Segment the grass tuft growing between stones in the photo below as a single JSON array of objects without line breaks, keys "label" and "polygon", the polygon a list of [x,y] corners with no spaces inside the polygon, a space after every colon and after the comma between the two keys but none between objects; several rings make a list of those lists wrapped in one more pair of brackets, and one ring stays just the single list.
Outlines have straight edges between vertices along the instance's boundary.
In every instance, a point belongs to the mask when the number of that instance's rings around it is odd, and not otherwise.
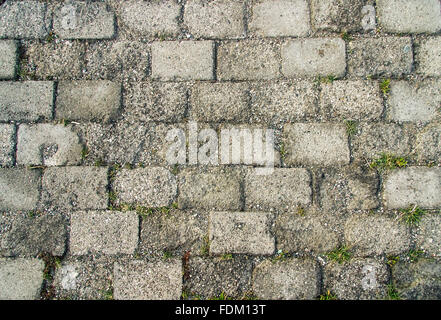
[{"label": "grass tuft growing between stones", "polygon": [[341,33],[341,38],[345,41],[351,41],[352,39],[352,38],[348,32],[345,32]]},{"label": "grass tuft growing between stones", "polygon": [[374,160],[370,163],[370,168],[375,169],[376,169],[380,172],[382,172],[399,168],[403,168],[407,167],[408,163],[408,161],[403,157],[397,157],[391,154],[385,153],[381,153],[379,158],[378,158]]},{"label": "grass tuft growing between stones", "polygon": [[350,137],[356,134],[358,126],[358,125],[357,121],[351,120],[345,120],[346,132]]},{"label": "grass tuft growing between stones", "polygon": [[233,298],[228,296],[222,291],[218,296],[214,296],[207,299],[209,300],[233,300]]},{"label": "grass tuft growing between stones", "polygon": [[387,259],[387,264],[391,267],[393,267],[399,260],[399,256],[388,256]]},{"label": "grass tuft growing between stones", "polygon": [[326,293],[319,296],[319,300],[338,300],[337,296],[330,292],[332,291],[328,290]]},{"label": "grass tuft growing between stones", "polygon": [[347,261],[349,261],[352,255],[349,251],[349,248],[346,246],[341,246],[329,252],[326,255],[329,259],[338,263],[341,264]]},{"label": "grass tuft growing between stones", "polygon": [[210,241],[208,235],[205,235],[203,239],[203,245],[201,246],[200,253],[203,256],[207,256],[209,255]]},{"label": "grass tuft growing between stones", "polygon": [[419,223],[422,217],[426,212],[422,209],[415,205],[410,207],[409,208],[400,210],[400,215],[402,220],[407,224],[411,226],[417,226]]},{"label": "grass tuft growing between stones", "polygon": [[224,254],[221,256],[221,260],[229,260],[233,259],[233,258],[232,254]]},{"label": "grass tuft growing between stones", "polygon": [[425,251],[412,249],[408,251],[407,255],[409,259],[410,262],[418,262],[419,259],[423,257]]},{"label": "grass tuft growing between stones", "polygon": [[401,300],[401,296],[397,289],[395,287],[391,282],[387,287],[387,299],[390,300]]},{"label": "grass tuft growing between stones", "polygon": [[385,97],[386,96],[389,94],[390,90],[390,84],[391,80],[389,79],[385,79],[380,82],[380,89]]}]

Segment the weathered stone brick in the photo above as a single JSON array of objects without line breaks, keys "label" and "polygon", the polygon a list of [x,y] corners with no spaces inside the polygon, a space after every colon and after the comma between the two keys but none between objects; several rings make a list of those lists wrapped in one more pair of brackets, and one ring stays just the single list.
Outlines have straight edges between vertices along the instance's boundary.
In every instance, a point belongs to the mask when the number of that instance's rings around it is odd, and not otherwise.
[{"label": "weathered stone brick", "polygon": [[265,260],[256,267],[253,273],[253,291],[260,299],[269,300],[297,300],[301,299],[308,300],[316,299],[320,292],[320,273],[318,265],[313,261],[309,259],[292,258],[284,261],[273,262],[269,260]]},{"label": "weathered stone brick", "polygon": [[197,38],[238,38],[244,36],[244,4],[240,1],[234,1],[222,0],[213,2],[205,0],[190,0],[186,2],[184,13],[184,23],[187,27],[190,33]]},{"label": "weathered stone brick", "polygon": [[40,170],[32,170],[13,168],[8,169],[4,168],[0,168],[0,210],[6,211],[7,210],[32,210],[36,208],[39,197],[39,190]]},{"label": "weathered stone brick", "polygon": [[152,54],[152,77],[163,80],[211,80],[214,76],[214,58],[213,53],[215,44],[211,41],[162,41],[160,42],[153,42],[151,46]]},{"label": "weathered stone brick", "polygon": [[437,208],[441,207],[441,193],[439,192],[441,188],[441,168],[413,167],[394,171],[387,176],[384,183],[384,199],[385,203],[388,208],[405,208],[414,205],[425,208]]},{"label": "weathered stone brick", "polygon": [[0,6],[0,38],[18,38],[22,39],[27,38],[43,38],[47,36],[50,23],[50,16],[47,12],[47,6],[45,3],[34,1],[9,1]]},{"label": "weathered stone brick", "polygon": [[424,250],[428,254],[432,256],[441,257],[441,216],[434,214],[427,215],[423,216],[419,225],[419,229],[417,233],[417,246]]},{"label": "weathered stone brick", "polygon": [[325,289],[336,295],[338,299],[345,300],[372,300],[376,299],[381,300],[387,296],[387,288],[390,278],[388,269],[386,264],[372,258],[362,259],[358,258],[342,264],[332,263],[325,266],[324,271],[324,285]]},{"label": "weathered stone brick", "polygon": [[345,225],[345,241],[356,256],[367,256],[387,254],[388,255],[397,255],[410,249],[411,244],[410,233],[406,225],[393,217],[363,214],[364,215],[355,215],[349,218]]},{"label": "weathered stone brick", "polygon": [[416,72],[427,76],[441,77],[441,46],[439,45],[441,38],[439,37],[435,37],[433,38],[429,38],[421,41],[415,49],[416,53]]},{"label": "weathered stone brick", "polygon": [[107,184],[107,168],[93,167],[86,167],[50,167],[45,170],[42,181],[42,186],[43,190],[42,195],[43,204],[47,207],[69,210],[74,209],[105,209],[108,203]]},{"label": "weathered stone brick", "polygon": [[362,11],[365,1],[363,0],[312,0],[311,5],[311,20],[313,27],[319,30],[342,31],[357,31],[361,29],[363,16]]},{"label": "weathered stone brick", "polygon": [[17,43],[12,40],[0,40],[0,79],[14,79],[16,71],[17,51]]},{"label": "weathered stone brick", "polygon": [[82,153],[82,146],[76,133],[72,131],[71,126],[57,125],[45,123],[43,124],[21,124],[18,129],[17,134],[17,164],[54,166],[63,165],[73,165],[81,163]]},{"label": "weathered stone brick", "polygon": [[208,209],[231,210],[239,210],[241,206],[240,184],[241,180],[237,171],[226,169],[214,169],[208,172],[199,172],[189,169],[179,173],[179,190],[178,203],[180,208],[194,207]]},{"label": "weathered stone brick", "polygon": [[14,143],[15,129],[14,125],[6,124],[0,124],[0,166],[9,166],[13,165],[14,161]]},{"label": "weathered stone brick", "polygon": [[114,270],[114,298],[118,300],[176,300],[180,299],[182,291],[182,264],[180,260],[174,259],[172,260],[153,262],[146,262],[137,260],[122,264],[120,263],[115,263]]},{"label": "weathered stone brick", "polygon": [[310,31],[310,23],[308,2],[305,0],[265,0],[261,1],[255,1],[252,5],[252,15],[249,24],[249,30],[256,35],[267,37],[294,36],[307,36]]},{"label": "weathered stone brick", "polygon": [[419,160],[426,161],[441,161],[441,125],[436,123],[426,127],[417,135],[416,144],[415,150]]},{"label": "weathered stone brick", "polygon": [[312,180],[309,173],[306,169],[294,168],[276,168],[272,174],[268,175],[257,175],[253,167],[247,171],[245,178],[244,193],[245,191],[245,206],[248,211],[253,209],[260,210],[291,210],[299,206],[306,206],[310,204],[312,193],[310,185]]},{"label": "weathered stone brick", "polygon": [[340,165],[349,163],[349,149],[347,135],[344,125],[325,123],[314,123],[310,124],[302,123],[288,124],[284,126],[284,144],[286,151],[285,162],[289,165],[316,165],[325,166]]},{"label": "weathered stone brick", "polygon": [[383,104],[378,83],[374,81],[367,81],[359,80],[357,81],[335,81],[330,84],[322,84],[320,96],[320,107],[325,118],[330,121],[338,119],[343,120],[369,120],[380,119],[383,109]]},{"label": "weathered stone brick", "polygon": [[381,0],[376,3],[379,23],[382,29],[387,32],[404,33],[435,33],[441,30],[441,5],[439,1],[435,0]]},{"label": "weathered stone brick", "polygon": [[93,120],[106,122],[115,117],[120,107],[121,101],[121,84],[109,81],[61,81],[58,85],[58,91],[57,96],[55,117],[59,119],[80,120],[89,121]]},{"label": "weathered stone brick", "polygon": [[53,83],[48,81],[36,81],[14,82],[4,81],[0,83],[0,103],[1,107],[0,112],[0,121],[33,121],[41,119],[39,118],[49,119],[52,117],[53,97]]},{"label": "weathered stone brick", "polygon": [[354,40],[349,42],[348,66],[348,72],[350,76],[365,77],[371,76],[386,77],[398,77],[412,72],[413,56],[412,45],[410,37],[382,37],[380,38],[366,38]]},{"label": "weathered stone brick", "polygon": [[138,241],[139,218],[136,212],[132,211],[123,212],[113,211],[76,211],[71,214],[70,239],[70,252],[74,255],[85,255],[91,253],[116,254],[133,254],[137,247]]},{"label": "weathered stone brick", "polygon": [[433,120],[439,116],[438,110],[441,103],[441,81],[428,80],[420,82],[394,81],[390,85],[391,91],[387,101],[390,109],[388,113],[388,118],[392,120],[405,122],[416,121],[421,121],[421,122]]},{"label": "weathered stone brick", "polygon": [[0,283],[3,283],[0,287],[0,300],[31,300],[38,299],[40,294],[42,283],[43,285],[43,273],[44,265],[43,261],[36,259],[25,259],[20,258],[16,259],[0,259]]},{"label": "weathered stone brick", "polygon": [[116,193],[118,204],[127,203],[134,203],[149,207],[161,207],[170,205],[176,196],[177,188],[176,178],[167,169],[159,167],[150,167],[148,168],[139,168],[130,170],[126,169],[117,172],[113,184],[113,188]]},{"label": "weathered stone brick", "polygon": [[346,63],[345,42],[339,38],[317,38],[313,39],[289,40],[283,44],[281,49],[282,67],[282,73],[287,77],[304,77],[327,76],[343,77],[346,72]]},{"label": "weathered stone brick", "polygon": [[246,41],[223,42],[218,46],[217,61],[217,75],[220,80],[253,80],[274,79],[280,77],[279,68],[279,50],[277,45],[267,40],[244,40]]},{"label": "weathered stone brick", "polygon": [[268,213],[260,212],[213,212],[210,214],[209,229],[210,253],[214,255],[229,253],[263,255],[270,255],[274,253],[275,247],[275,240],[271,233],[271,226],[273,215]]}]

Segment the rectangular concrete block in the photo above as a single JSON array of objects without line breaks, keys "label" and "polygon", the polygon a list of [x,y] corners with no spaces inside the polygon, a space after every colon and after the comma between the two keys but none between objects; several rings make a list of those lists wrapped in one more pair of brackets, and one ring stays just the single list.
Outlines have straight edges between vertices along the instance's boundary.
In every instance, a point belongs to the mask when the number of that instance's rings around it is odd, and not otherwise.
[{"label": "rectangular concrete block", "polygon": [[14,79],[16,71],[17,55],[18,51],[17,50],[17,43],[12,40],[0,40],[0,80],[9,79]]},{"label": "rectangular concrete block", "polygon": [[262,212],[212,212],[210,215],[209,226],[210,254],[215,255],[220,255],[228,253],[237,254],[266,255],[270,255],[274,253],[275,249],[275,240],[271,232],[271,225],[273,218],[273,214]]},{"label": "rectangular concrete block", "polygon": [[345,126],[341,124],[321,123],[297,123],[285,125],[283,134],[284,136],[284,145],[287,151],[285,161],[289,165],[302,165],[325,166],[341,165],[349,163],[349,150],[347,134]]},{"label": "rectangular concrete block", "polygon": [[123,212],[113,211],[76,211],[71,214],[70,239],[70,252],[74,255],[85,255],[93,253],[112,254],[133,254],[137,247],[138,242],[139,219],[136,212],[132,211]]},{"label": "rectangular concrete block", "polygon": [[432,37],[434,38],[423,39],[415,49],[416,55],[415,59],[417,63],[416,68],[416,72],[426,76],[441,77],[441,47],[440,43],[441,41],[441,37]]},{"label": "rectangular concrete block", "polygon": [[53,82],[47,81],[32,81],[16,82],[4,81],[0,83],[0,121],[35,121],[41,119],[51,119],[52,115],[54,89]]},{"label": "rectangular concrete block", "polygon": [[[349,31],[359,31],[363,27],[362,22],[367,12],[363,11],[364,4],[367,3],[363,0],[311,0],[311,22],[314,28],[320,30],[324,30],[340,32]],[[373,11],[373,18],[375,21],[375,8]]]},{"label": "rectangular concrete block", "polygon": [[0,124],[0,166],[12,166],[14,162],[14,148],[15,130],[15,126],[8,124]]},{"label": "rectangular concrete block", "polygon": [[40,177],[41,175],[39,170],[33,170],[14,168],[0,168],[0,210],[4,211],[11,210],[31,210],[36,209],[39,198],[39,193]]},{"label": "rectangular concrete block", "polygon": [[417,247],[422,249],[429,255],[437,258],[441,257],[441,216],[436,214],[430,214],[422,217],[419,225],[419,229],[417,233]]},{"label": "rectangular concrete block", "polygon": [[346,70],[346,61],[345,42],[339,38],[316,38],[312,39],[292,40],[286,41],[282,46],[281,50],[282,66],[282,72],[285,77],[306,77],[325,76],[344,77]]},{"label": "rectangular concrete block", "polygon": [[388,175],[384,182],[384,193],[383,195],[386,206],[391,209],[402,208],[406,208],[412,205],[416,205],[423,208],[441,208],[441,168],[414,167],[410,167],[405,169],[395,170]]},{"label": "rectangular concrete block", "polygon": [[71,2],[60,4],[54,8],[53,26],[54,32],[60,37],[66,39],[109,39],[113,37],[115,33],[115,22],[114,13],[108,10],[106,4],[97,2],[93,3],[89,3],[80,1],[71,1]]},{"label": "rectangular concrete block", "polygon": [[162,41],[160,42],[153,42],[151,46],[152,56],[151,65],[152,63],[152,77],[161,80],[210,80],[214,78],[214,41]]}]

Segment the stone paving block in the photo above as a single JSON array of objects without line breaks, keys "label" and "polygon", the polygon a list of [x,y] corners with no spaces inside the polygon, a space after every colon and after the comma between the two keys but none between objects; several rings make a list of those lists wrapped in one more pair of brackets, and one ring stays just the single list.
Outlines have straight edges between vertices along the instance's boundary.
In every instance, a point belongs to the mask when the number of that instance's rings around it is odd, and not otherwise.
[{"label": "stone paving block", "polygon": [[34,1],[9,1],[0,6],[0,38],[14,38],[18,39],[33,38],[37,38],[41,39],[47,37],[50,24],[50,15],[47,11],[47,6],[45,3]]},{"label": "stone paving block", "polygon": [[251,11],[252,12],[248,27],[251,33],[259,36],[268,37],[296,36],[300,37],[307,36],[310,31],[310,23],[308,2],[305,0],[265,0],[261,1],[253,1]]},{"label": "stone paving block", "polygon": [[417,246],[422,249],[431,256],[437,257],[441,257],[441,215],[433,214],[427,214],[421,218],[421,222],[419,224],[419,229],[417,233]]},{"label": "stone paving block", "polygon": [[390,278],[388,269],[386,264],[371,258],[365,259],[354,259],[343,264],[331,263],[324,267],[324,285],[325,291],[329,290],[331,293],[336,295],[338,299],[345,300],[383,300],[387,295],[387,286]]},{"label": "stone paving block", "polygon": [[337,119],[342,120],[379,120],[383,111],[383,101],[380,92],[379,84],[375,81],[355,80],[357,81],[335,81],[330,84],[322,84],[320,95],[320,107],[325,119],[332,121]]},{"label": "stone paving block", "polygon": [[17,163],[27,165],[44,165],[48,166],[69,165],[80,164],[82,157],[82,151],[83,147],[80,142],[78,135],[72,131],[72,126],[65,126],[61,124],[57,125],[46,123],[41,124],[21,124],[18,129],[17,134]]},{"label": "stone paving block", "polygon": [[187,273],[188,277],[184,284],[184,292],[191,295],[194,294],[207,299],[219,297],[222,292],[228,297],[239,299],[251,290],[251,278],[254,265],[254,260],[246,256],[235,256],[231,258],[216,258],[195,257],[189,259]]},{"label": "stone paving block", "polygon": [[282,70],[283,75],[287,77],[305,77],[328,76],[343,77],[346,72],[346,63],[345,42],[339,38],[316,38],[312,39],[289,40],[284,43],[281,48]]},{"label": "stone paving block", "polygon": [[384,254],[389,255],[397,255],[409,250],[411,245],[411,236],[408,227],[402,222],[394,217],[388,217],[383,215],[371,214],[353,215],[348,219],[345,225],[345,241],[355,255],[364,257]]},{"label": "stone paving block", "polygon": [[126,117],[138,121],[155,121],[178,122],[182,121],[186,115],[187,109],[187,87],[181,83],[142,82],[131,83],[125,88],[124,101],[124,113]]},{"label": "stone paving block", "polygon": [[115,33],[115,20],[114,13],[108,10],[106,4],[97,2],[92,3],[77,1],[74,1],[56,6],[54,10],[53,23],[53,27],[54,31],[59,37],[67,39],[109,39],[113,37]]},{"label": "stone paving block", "polygon": [[410,122],[414,121],[427,122],[440,117],[439,107],[441,104],[441,81],[433,80],[427,80],[422,82],[392,81],[390,87],[390,94],[387,101],[389,107],[388,118],[392,120],[404,122]]},{"label": "stone paving block", "polygon": [[416,262],[409,263],[403,262],[398,262],[392,269],[393,280],[394,284],[402,299],[411,300],[441,300],[441,264],[437,261],[429,259],[420,259]]},{"label": "stone paving block", "polygon": [[358,77],[368,77],[372,76],[379,77],[399,77],[408,74],[412,72],[413,59],[412,44],[410,37],[384,37],[380,38],[367,38],[354,40],[349,42],[348,61],[348,75]]},{"label": "stone paving block", "polygon": [[107,168],[97,167],[83,167],[50,167],[45,170],[42,181],[42,200],[45,207],[56,208],[61,210],[84,209],[105,209],[108,203],[107,184]]},{"label": "stone paving block", "polygon": [[426,76],[441,77],[441,47],[440,43],[441,39],[440,37],[435,37],[433,38],[429,38],[421,41],[415,49],[415,53],[416,55],[415,59],[417,63],[416,66],[416,72]]},{"label": "stone paving block", "polygon": [[378,123],[370,122],[372,123],[359,123],[357,134],[352,137],[352,144],[353,148],[352,151],[355,159],[360,160],[367,158],[370,159],[375,159],[381,156],[382,153],[392,154],[398,156],[406,156],[410,151],[411,136],[409,131],[397,124],[390,124],[378,122]]},{"label": "stone paving block", "polygon": [[53,98],[53,83],[48,81],[30,81],[18,82],[2,81],[0,84],[0,103],[1,107],[0,112],[0,121],[35,121],[41,118],[46,119],[50,119],[52,116]]},{"label": "stone paving block", "polygon": [[119,13],[119,28],[124,36],[128,38],[134,37],[143,39],[144,38],[163,37],[167,38],[177,36],[180,32],[178,22],[182,6],[175,1],[166,1],[162,0],[156,1],[136,1],[122,1],[119,5],[118,11]]},{"label": "stone paving block", "polygon": [[177,191],[177,186],[176,177],[170,173],[167,169],[160,167],[147,167],[149,168],[123,169],[117,172],[112,185],[117,197],[117,204],[128,203],[142,205],[148,207],[161,207],[170,205],[175,198]]},{"label": "stone paving block", "polygon": [[260,80],[280,78],[279,67],[279,52],[278,45],[268,40],[247,40],[243,41],[230,41],[222,42],[217,49],[217,75],[219,80]]},{"label": "stone paving block", "polygon": [[147,262],[136,260],[123,264],[115,263],[114,270],[114,298],[118,300],[179,300],[182,292],[182,264],[180,260],[172,259],[172,260],[153,262]]},{"label": "stone paving block", "polygon": [[2,227],[0,233],[0,254],[3,256],[12,256],[35,257],[44,252],[56,256],[64,256],[67,239],[67,222],[64,216],[58,213],[41,213],[32,211],[27,213],[11,212],[5,212],[0,215],[0,224]]},{"label": "stone paving block", "polygon": [[318,265],[313,261],[309,259],[291,258],[284,261],[273,262],[269,260],[265,260],[256,267],[253,273],[253,291],[260,299],[267,300],[309,300],[316,299],[320,293],[320,273]]},{"label": "stone paving block", "polygon": [[298,168],[276,168],[272,174],[268,175],[257,175],[253,167],[246,172],[244,187],[245,199],[245,204],[246,210],[290,210],[294,209],[298,206],[308,206],[311,202],[312,193],[311,186],[311,178],[309,173],[306,169]]},{"label": "stone paving block", "polygon": [[12,166],[14,162],[14,145],[15,129],[14,125],[6,124],[0,124],[0,166]]},{"label": "stone paving block", "polygon": [[320,30],[339,31],[337,32],[350,31],[359,31],[362,27],[362,22],[363,16],[362,11],[365,1],[363,0],[312,0],[311,5],[311,21],[314,28]]},{"label": "stone paving block", "polygon": [[16,259],[0,259],[0,283],[2,284],[0,287],[0,300],[33,300],[39,298],[41,289],[43,282],[43,273],[44,265],[43,261],[36,259],[24,259],[20,258]]},{"label": "stone paving block", "polygon": [[244,4],[240,1],[234,1],[222,0],[213,2],[205,0],[191,0],[186,2],[183,17],[183,21],[191,34],[197,38],[219,38],[223,39],[230,38],[238,38],[243,37],[245,32],[244,25]]},{"label": "stone paving block", "polygon": [[270,255],[274,253],[275,247],[275,241],[271,231],[271,227],[273,215],[269,213],[259,212],[212,212],[210,215],[209,228],[210,254],[217,255],[229,253],[260,255]]},{"label": "stone paving block", "polygon": [[74,255],[85,255],[91,253],[114,254],[133,254],[137,247],[138,241],[139,218],[136,212],[132,211],[123,212],[113,211],[76,211],[71,214],[70,239],[70,252]]},{"label": "stone paving block", "polygon": [[416,153],[420,161],[441,161],[441,125],[436,123],[426,127],[417,135],[416,144]]},{"label": "stone paving block", "polygon": [[143,218],[141,227],[140,240],[138,252],[145,254],[163,257],[164,251],[174,255],[182,256],[188,250],[195,256],[202,254],[202,250],[205,246],[205,238],[208,228],[208,214],[204,211],[185,211],[172,209],[169,213],[164,213],[160,212],[151,214]]},{"label": "stone paving block", "polygon": [[384,199],[385,203],[388,208],[406,208],[413,204],[424,208],[441,208],[441,193],[439,192],[441,188],[441,168],[414,167],[410,167],[405,169],[393,171],[386,178],[384,182]]},{"label": "stone paving block", "polygon": [[321,123],[298,123],[294,124],[287,124],[284,128],[284,144],[286,151],[285,162],[289,165],[314,165],[325,166],[340,165],[349,163],[349,149],[347,135],[345,127],[341,124]]},{"label": "stone paving block", "polygon": [[4,211],[9,210],[32,210],[36,208],[39,198],[40,170],[33,170],[14,168],[0,168],[0,210]]},{"label": "stone paving block", "polygon": [[183,171],[179,174],[178,185],[179,192],[178,201],[179,208],[191,208],[193,207],[207,209],[230,210],[239,210],[241,206],[241,198],[240,189],[241,179],[237,171],[226,169],[214,169],[207,172],[199,172],[189,169]]},{"label": "stone paving block", "polygon": [[191,118],[196,121],[205,122],[215,122],[219,123],[223,122],[236,123],[241,123],[246,122],[249,117],[248,106],[248,85],[244,83],[238,83],[226,82],[220,83],[198,82],[192,88],[190,97],[191,109]]},{"label": "stone paving block", "polygon": [[401,33],[435,33],[441,30],[441,3],[437,0],[381,0],[376,3],[377,9],[378,19],[381,29],[386,32]]},{"label": "stone paving block", "polygon": [[318,98],[318,91],[312,82],[304,81],[279,81],[268,83],[256,83],[251,85],[250,93],[251,97],[251,120],[253,123],[257,122],[261,123],[276,124],[314,118],[318,111],[316,107]]},{"label": "stone paving block", "polygon": [[0,40],[0,79],[4,80],[5,79],[14,79],[16,71],[17,53],[17,43],[12,40]]},{"label": "stone paving block", "polygon": [[210,80],[214,78],[214,41],[162,41],[151,43],[152,56],[151,60],[152,70],[152,77],[156,79],[165,80]]},{"label": "stone paving block", "polygon": [[108,122],[116,116],[121,104],[121,84],[109,81],[60,81],[58,85],[55,118],[58,119]]}]

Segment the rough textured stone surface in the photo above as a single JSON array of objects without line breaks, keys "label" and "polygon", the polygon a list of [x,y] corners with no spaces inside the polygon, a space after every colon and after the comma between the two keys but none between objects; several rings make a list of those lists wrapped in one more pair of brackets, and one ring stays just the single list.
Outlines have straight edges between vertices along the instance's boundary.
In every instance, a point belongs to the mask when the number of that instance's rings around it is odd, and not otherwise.
[{"label": "rough textured stone surface", "polygon": [[214,55],[213,57],[214,43],[211,41],[182,41],[178,42],[170,41],[165,41],[161,42],[153,42],[151,46],[152,54],[152,77],[157,79],[166,80],[211,80],[214,76]]},{"label": "rough textured stone surface", "polygon": [[311,20],[313,27],[319,30],[342,31],[357,31],[361,29],[363,16],[362,10],[365,2],[364,0],[311,0]]},{"label": "rough textured stone surface", "polygon": [[139,221],[137,213],[132,211],[123,212],[113,211],[76,211],[71,214],[70,243],[70,252],[74,255],[85,255],[89,253],[117,254],[121,253],[126,254],[133,254],[138,244],[138,229]]},{"label": "rough textured stone surface", "polygon": [[387,286],[389,282],[389,272],[385,264],[373,259],[369,258],[367,259],[355,259],[341,265],[334,263],[327,265],[324,270],[324,285],[325,289],[330,291],[337,296],[338,299],[345,300],[371,300],[375,299],[382,300],[387,296]]},{"label": "rough textured stone surface", "polygon": [[441,215],[433,214],[423,216],[419,225],[417,240],[417,246],[423,249],[429,255],[437,257],[441,257]]},{"label": "rough textured stone surface", "polygon": [[80,143],[78,135],[72,131],[71,126],[55,125],[46,123],[42,124],[28,125],[24,124],[20,125],[17,132],[17,163],[22,164],[54,166],[63,165],[75,165],[81,162],[82,145]]},{"label": "rough textured stone surface", "polygon": [[268,40],[245,40],[247,41],[222,42],[217,49],[217,75],[220,80],[259,80],[280,78],[279,67],[278,49],[275,44]]},{"label": "rough textured stone surface", "polygon": [[441,168],[411,167],[405,169],[393,171],[384,181],[384,199],[385,203],[388,208],[406,208],[413,204],[424,208],[437,208],[441,207],[441,194],[439,191],[441,187]]},{"label": "rough textured stone surface", "polygon": [[415,50],[416,52],[416,62],[417,60],[416,72],[428,76],[432,76],[437,77],[441,76],[441,45],[439,47],[440,37],[435,37],[423,40]]},{"label": "rough textured stone surface", "polygon": [[39,197],[39,190],[40,170],[33,170],[14,168],[0,168],[0,210],[32,210],[36,208]]},{"label": "rough textured stone surface", "polygon": [[222,0],[213,2],[205,0],[191,0],[186,2],[184,13],[184,23],[187,27],[190,33],[197,38],[236,38],[243,37],[244,33],[244,23],[243,19],[244,9],[244,4],[240,1],[234,1]]},{"label": "rough textured stone surface", "polygon": [[52,118],[53,95],[53,83],[48,81],[38,81],[12,82],[7,81],[3,82],[0,82],[0,121],[8,121],[12,120],[21,121],[28,121],[39,120],[40,118],[48,119]]},{"label": "rough textured stone surface", "polygon": [[43,281],[43,273],[44,265],[43,261],[36,259],[0,259],[0,283],[2,284],[0,287],[0,300],[29,300],[38,299]]},{"label": "rough textured stone surface", "polygon": [[359,256],[366,256],[387,254],[388,255],[396,255],[404,252],[410,249],[410,233],[406,225],[393,217],[380,216],[373,214],[371,215],[357,215],[349,218],[345,225],[345,240],[355,254]]},{"label": "rough textured stone surface", "polygon": [[441,125],[435,123],[435,124],[428,126],[418,134],[416,142],[416,152],[420,160],[431,161],[441,161]]},{"label": "rough textured stone surface", "polygon": [[15,129],[14,125],[4,124],[0,124],[0,166],[9,166],[13,165],[14,159],[14,143]]},{"label": "rough textured stone surface", "polygon": [[404,33],[422,33],[426,32],[431,33],[435,33],[441,30],[441,5],[439,1],[435,0],[427,0],[423,1],[419,0],[381,0],[377,2],[377,11],[379,23],[382,29],[387,32]]},{"label": "rough textured stone surface", "polygon": [[91,120],[107,122],[116,116],[121,104],[121,85],[117,83],[108,81],[61,81],[58,85],[55,116],[57,119],[76,120],[90,121]]},{"label": "rough textured stone surface", "polygon": [[328,76],[343,77],[346,71],[345,48],[345,43],[342,39],[336,38],[316,38],[314,39],[290,40],[283,44],[281,49],[282,65],[282,73],[287,77],[303,77]]},{"label": "rough textured stone surface", "polygon": [[260,212],[212,212],[210,216],[209,227],[210,253],[216,255],[228,253],[238,253],[259,255],[269,255],[274,253],[275,247],[274,237],[270,234],[272,220],[273,218],[272,214]]},{"label": "rough textured stone surface", "polygon": [[284,128],[284,145],[286,149],[286,157],[285,162],[290,165],[296,165],[300,164],[325,166],[340,165],[349,163],[349,151],[347,135],[344,125],[327,123],[297,123],[295,124],[287,124]]},{"label": "rough textured stone surface", "polygon": [[107,169],[95,167],[52,167],[45,170],[42,181],[42,198],[44,206],[68,210],[73,209],[105,209],[108,203],[107,186]]},{"label": "rough textured stone surface", "polygon": [[319,269],[316,263],[308,259],[303,259],[294,258],[283,261],[274,262],[267,260],[264,261],[256,267],[253,273],[253,291],[260,299],[277,300],[295,300],[304,299],[311,300],[318,297],[320,290],[320,276]]},{"label": "rough textured stone surface", "polygon": [[249,30],[257,35],[265,37],[292,36],[306,36],[310,31],[309,7],[306,0],[266,0],[254,2],[252,8],[252,15],[248,24]]},{"label": "rough textured stone surface", "polygon": [[0,40],[0,79],[12,79],[15,77],[17,54],[17,43],[12,40]]},{"label": "rough textured stone surface", "polygon": [[114,269],[114,298],[120,300],[179,300],[182,290],[182,269],[181,260],[171,260],[154,262],[134,261],[123,264],[116,263]]}]

